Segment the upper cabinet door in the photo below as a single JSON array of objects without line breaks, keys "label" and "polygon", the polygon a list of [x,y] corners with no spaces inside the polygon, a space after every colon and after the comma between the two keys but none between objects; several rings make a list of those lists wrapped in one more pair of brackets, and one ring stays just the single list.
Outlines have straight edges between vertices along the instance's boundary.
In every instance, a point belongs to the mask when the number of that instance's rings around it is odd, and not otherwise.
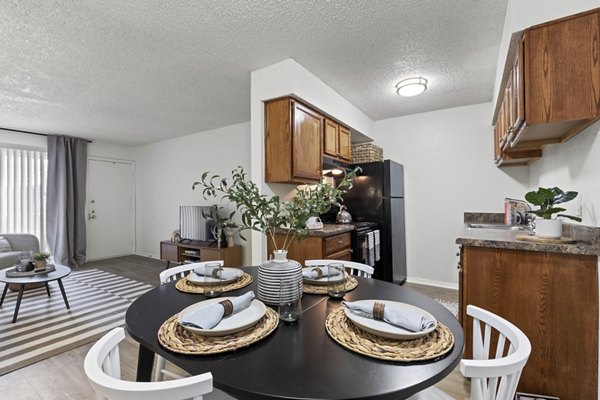
[{"label": "upper cabinet door", "polygon": [[527,54],[525,87],[527,103],[525,107],[527,124],[531,125],[581,119],[596,118],[600,115],[600,12],[596,11],[532,28],[527,32],[525,45]]},{"label": "upper cabinet door", "polygon": [[326,119],[325,122],[325,128],[323,138],[323,153],[333,157],[337,157],[339,152],[338,141],[338,137],[339,125],[332,120]]},{"label": "upper cabinet door", "polygon": [[294,124],[292,144],[293,162],[293,178],[299,181],[303,179],[312,180],[320,180],[322,172],[322,162],[321,139],[323,128],[324,119],[321,115],[297,102],[293,100],[293,118]]},{"label": "upper cabinet door", "polygon": [[340,126],[339,133],[339,156],[342,160],[350,162],[351,160],[351,133],[349,129],[343,126]]}]

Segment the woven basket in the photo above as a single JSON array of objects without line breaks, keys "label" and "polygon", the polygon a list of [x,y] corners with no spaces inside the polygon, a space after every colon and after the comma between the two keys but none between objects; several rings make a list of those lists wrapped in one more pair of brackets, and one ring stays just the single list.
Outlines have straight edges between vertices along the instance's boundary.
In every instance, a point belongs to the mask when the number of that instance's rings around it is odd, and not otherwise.
[{"label": "woven basket", "polygon": [[368,162],[383,161],[383,149],[371,143],[362,143],[358,144],[351,145],[351,155],[352,163],[363,163]]}]

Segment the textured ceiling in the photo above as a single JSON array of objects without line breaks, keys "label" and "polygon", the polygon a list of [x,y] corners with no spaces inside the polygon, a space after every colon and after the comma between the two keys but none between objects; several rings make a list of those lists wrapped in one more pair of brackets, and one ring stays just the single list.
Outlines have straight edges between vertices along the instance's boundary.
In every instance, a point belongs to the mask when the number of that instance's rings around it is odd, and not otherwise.
[{"label": "textured ceiling", "polygon": [[[250,118],[250,72],[288,58],[295,59],[374,120],[482,102],[491,100],[496,63],[507,0],[313,0],[207,0],[203,1],[113,0],[1,0],[0,9],[0,127],[66,134],[126,144],[140,144],[246,121]],[[430,87],[422,96],[401,99],[393,92],[397,80],[413,75],[422,75],[429,79]]]}]

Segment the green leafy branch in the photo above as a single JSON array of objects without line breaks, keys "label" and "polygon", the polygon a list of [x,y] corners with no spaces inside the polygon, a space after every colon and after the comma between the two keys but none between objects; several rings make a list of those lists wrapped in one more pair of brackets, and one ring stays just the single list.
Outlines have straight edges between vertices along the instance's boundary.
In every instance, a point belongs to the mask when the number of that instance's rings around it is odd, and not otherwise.
[{"label": "green leafy branch", "polygon": [[[352,187],[352,183],[359,169],[349,172],[336,187],[323,182],[297,190],[293,198],[287,201],[283,201],[277,196],[269,197],[261,194],[257,185],[248,179],[242,167],[237,167],[232,172],[230,179],[204,172],[200,181],[193,184],[192,188],[201,187],[204,199],[220,197],[221,200],[235,204],[235,210],[230,214],[230,220],[237,211],[241,216],[241,223],[240,230],[252,230],[264,233],[272,241],[274,248],[279,249],[275,240],[276,228],[288,231],[281,249],[286,251],[294,238],[303,239],[308,233],[305,224],[309,217],[318,215],[327,212],[333,204],[339,206],[342,201],[342,195]],[[240,234],[241,239],[246,239]]]}]

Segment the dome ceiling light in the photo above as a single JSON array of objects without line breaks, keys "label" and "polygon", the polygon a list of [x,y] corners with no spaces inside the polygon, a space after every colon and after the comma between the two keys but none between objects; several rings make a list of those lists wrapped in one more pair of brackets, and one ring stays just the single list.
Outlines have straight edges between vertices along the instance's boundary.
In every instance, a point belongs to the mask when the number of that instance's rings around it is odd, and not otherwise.
[{"label": "dome ceiling light", "polygon": [[413,77],[411,78],[403,79],[395,85],[397,94],[404,97],[410,97],[418,95],[422,93],[427,89],[428,80],[422,77]]}]

